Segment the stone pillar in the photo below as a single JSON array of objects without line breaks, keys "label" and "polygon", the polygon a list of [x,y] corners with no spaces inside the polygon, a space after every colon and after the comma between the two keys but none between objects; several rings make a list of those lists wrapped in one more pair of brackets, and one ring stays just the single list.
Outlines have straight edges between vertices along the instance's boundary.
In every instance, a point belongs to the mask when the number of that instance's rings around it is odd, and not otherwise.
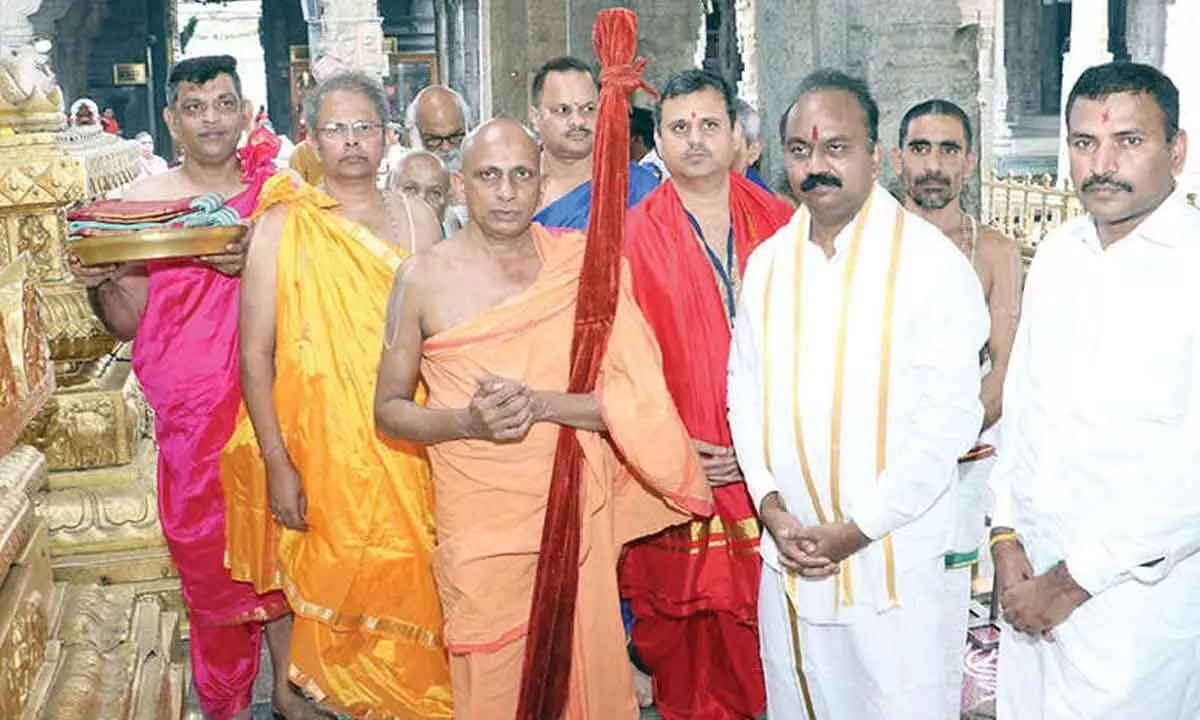
[{"label": "stone pillar", "polygon": [[1165,0],[1129,0],[1127,22],[1127,46],[1133,62],[1145,63],[1158,67],[1163,67],[1166,30],[1166,7]]},{"label": "stone pillar", "polygon": [[979,92],[980,114],[977,130],[980,175],[984,178],[990,178],[994,172],[997,147],[1005,147],[1011,135],[1007,123],[1007,86],[1004,59],[1004,37],[1005,31],[1004,0],[989,0],[978,7],[979,27],[979,65],[980,85]]},{"label": "stone pillar", "polygon": [[309,19],[309,43],[314,76],[319,80],[341,70],[356,69],[378,76],[387,74],[387,59],[383,49],[382,19],[378,13],[377,0],[317,0],[317,16]]},{"label": "stone pillar", "polygon": [[1065,118],[1070,91],[1085,69],[1111,61],[1112,57],[1108,50],[1108,13],[1107,0],[1074,0],[1071,9],[1071,24],[1068,49],[1064,56],[1061,95],[1061,110],[1057,178],[1060,185],[1069,177],[1069,165]]},{"label": "stone pillar", "polygon": [[1188,132],[1191,143],[1184,172],[1180,183],[1188,193],[1200,193],[1200,144],[1200,110],[1200,79],[1195,71],[1200,62],[1200,47],[1196,39],[1200,29],[1200,4],[1192,0],[1175,0],[1167,6],[1166,37],[1163,69],[1178,87],[1180,95],[1180,127]]},{"label": "stone pillar", "polygon": [[16,48],[28,45],[33,38],[33,29],[28,17],[35,13],[41,4],[41,0],[0,0],[0,48]]}]

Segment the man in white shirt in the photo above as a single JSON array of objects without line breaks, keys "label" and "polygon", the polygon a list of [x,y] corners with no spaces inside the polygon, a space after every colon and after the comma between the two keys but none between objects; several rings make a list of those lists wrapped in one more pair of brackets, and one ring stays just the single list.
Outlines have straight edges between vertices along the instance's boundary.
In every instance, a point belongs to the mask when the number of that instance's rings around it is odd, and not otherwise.
[{"label": "man in white shirt", "polygon": [[834,71],[818,71],[804,81],[782,127],[788,180],[803,205],[792,221],[753,253],[745,275],[730,362],[729,405],[735,449],[750,492],[763,522],[760,633],[770,717],[951,720],[945,706],[949,670],[942,636],[947,610],[944,557],[954,526],[956,459],[974,443],[982,421],[978,353],[988,334],[987,311],[972,266],[934,226],[904,210],[876,181],[879,169],[878,110],[863,82]]},{"label": "man in white shirt", "polygon": [[1004,451],[992,476],[996,505],[991,543],[1005,621],[1000,648],[997,711],[1000,720],[1200,718],[1200,484],[1200,229],[1200,216],[1174,188],[1185,161],[1187,140],[1179,125],[1179,91],[1165,75],[1146,64],[1112,63],[1085,70],[1070,93],[1066,111],[1071,174],[1088,214],[1065,224],[1042,241],[1027,280],[1024,306],[1005,387]]}]

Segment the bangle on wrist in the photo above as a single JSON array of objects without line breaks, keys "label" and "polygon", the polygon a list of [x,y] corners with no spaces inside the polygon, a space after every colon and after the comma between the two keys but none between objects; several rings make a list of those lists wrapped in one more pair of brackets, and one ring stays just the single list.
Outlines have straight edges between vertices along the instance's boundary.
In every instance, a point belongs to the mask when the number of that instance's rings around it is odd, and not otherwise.
[{"label": "bangle on wrist", "polygon": [[1012,531],[1007,531],[1005,532],[997,533],[990,538],[989,547],[994,548],[997,544],[1005,542],[1018,542],[1019,540],[1017,534]]},{"label": "bangle on wrist", "polygon": [[286,455],[286,448],[281,444],[276,444],[265,450],[261,450],[260,453],[264,460],[268,460],[277,455]]}]

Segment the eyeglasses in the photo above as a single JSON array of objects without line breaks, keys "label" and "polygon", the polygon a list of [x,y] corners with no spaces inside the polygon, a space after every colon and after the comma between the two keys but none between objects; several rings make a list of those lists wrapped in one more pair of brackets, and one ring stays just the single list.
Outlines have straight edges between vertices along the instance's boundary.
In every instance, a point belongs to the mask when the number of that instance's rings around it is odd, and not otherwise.
[{"label": "eyeglasses", "polygon": [[318,131],[322,138],[328,140],[345,139],[378,133],[383,126],[381,122],[357,120],[349,123],[339,122],[320,127]]},{"label": "eyeglasses", "polygon": [[421,140],[427,150],[438,150],[446,148],[456,148],[460,146],[466,134],[465,131],[460,130],[448,135],[437,135],[421,133]]}]

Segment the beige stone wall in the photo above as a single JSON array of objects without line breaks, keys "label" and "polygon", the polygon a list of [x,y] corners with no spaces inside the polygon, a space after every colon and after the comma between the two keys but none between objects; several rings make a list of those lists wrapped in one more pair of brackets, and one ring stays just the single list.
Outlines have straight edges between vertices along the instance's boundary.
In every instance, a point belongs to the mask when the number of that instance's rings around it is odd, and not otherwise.
[{"label": "beige stone wall", "polygon": [[766,175],[773,184],[782,177],[781,154],[775,129],[783,112],[791,105],[796,84],[810,71],[823,67],[839,68],[866,79],[880,107],[880,135],[886,149],[896,146],[899,119],[912,104],[934,97],[949,99],[965,108],[978,124],[978,35],[974,17],[964,18],[964,7],[959,0],[760,0],[756,4],[758,55],[758,98],[769,135]]},{"label": "beige stone wall", "polygon": [[525,118],[529,99],[529,84],[538,66],[550,58],[569,54],[594,62],[591,34],[595,16],[599,10],[614,6],[631,8],[639,14],[639,54],[649,58],[648,81],[657,86],[674,70],[693,66],[701,14],[701,3],[682,0],[629,0],[623,3],[607,0],[493,0],[489,12],[492,115]]}]

